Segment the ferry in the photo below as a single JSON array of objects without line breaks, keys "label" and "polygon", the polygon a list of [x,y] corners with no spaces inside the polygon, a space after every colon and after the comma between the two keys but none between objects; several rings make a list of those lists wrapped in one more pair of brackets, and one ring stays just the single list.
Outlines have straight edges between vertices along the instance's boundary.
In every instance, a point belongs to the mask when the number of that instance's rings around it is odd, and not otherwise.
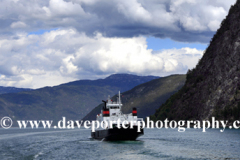
[{"label": "ferry", "polygon": [[[103,100],[104,104],[104,106],[101,111],[101,113],[96,116],[96,121],[98,121],[100,125],[102,121],[103,125],[99,128],[94,131],[92,129],[91,133],[91,137],[95,139],[109,141],[118,141],[135,140],[140,136],[144,135],[144,131],[142,125],[143,119],[137,117],[137,110],[136,108],[132,108],[132,113],[127,114],[123,114],[121,110],[122,106],[120,94],[120,90],[116,102],[113,102],[110,98],[110,96],[108,96],[108,100],[106,101]],[[111,123],[112,125],[109,124]]]}]

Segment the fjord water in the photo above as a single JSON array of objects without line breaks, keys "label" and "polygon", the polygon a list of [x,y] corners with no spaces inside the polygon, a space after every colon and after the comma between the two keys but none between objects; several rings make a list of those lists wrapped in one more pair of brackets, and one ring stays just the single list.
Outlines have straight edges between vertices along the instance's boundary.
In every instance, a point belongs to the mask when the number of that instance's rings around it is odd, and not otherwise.
[{"label": "fjord water", "polygon": [[178,132],[177,129],[145,129],[145,135],[138,138],[138,141],[124,141],[114,142],[100,141],[89,138],[90,136],[90,130],[84,129],[65,130],[55,129],[22,129],[14,128],[6,130],[1,128],[0,131],[0,160],[9,159],[89,159],[145,159],[143,160],[150,159],[240,159],[240,130],[233,130],[227,129],[222,133],[218,130],[208,129],[206,133],[203,133],[202,130],[188,129],[182,133]]}]

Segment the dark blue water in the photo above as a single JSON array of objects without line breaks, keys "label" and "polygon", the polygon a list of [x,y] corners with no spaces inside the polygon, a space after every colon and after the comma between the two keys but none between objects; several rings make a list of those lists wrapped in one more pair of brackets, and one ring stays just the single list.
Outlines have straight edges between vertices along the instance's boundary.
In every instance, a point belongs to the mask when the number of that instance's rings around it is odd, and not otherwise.
[{"label": "dark blue water", "polygon": [[189,129],[182,133],[180,133],[176,130],[168,129],[145,129],[145,136],[139,137],[138,141],[132,141],[110,142],[94,140],[89,138],[90,134],[90,130],[83,129],[67,130],[43,129],[18,129],[14,128],[6,130],[1,128],[0,131],[0,160],[9,159],[55,159],[59,160],[64,159],[132,159],[136,160],[141,159],[145,160],[148,159],[240,159],[240,130],[226,130],[222,133],[217,130],[207,130],[206,134],[199,130]]}]

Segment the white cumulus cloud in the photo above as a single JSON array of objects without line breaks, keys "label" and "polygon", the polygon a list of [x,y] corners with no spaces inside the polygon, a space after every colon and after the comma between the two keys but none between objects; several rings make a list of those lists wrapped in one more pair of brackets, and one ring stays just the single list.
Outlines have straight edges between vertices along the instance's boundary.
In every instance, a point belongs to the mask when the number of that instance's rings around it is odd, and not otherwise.
[{"label": "white cumulus cloud", "polygon": [[37,1],[21,0],[1,0],[0,13],[0,85],[6,86],[29,87],[36,88],[48,85],[52,86],[66,82],[81,79],[93,79],[103,77],[115,73],[131,73],[141,75],[155,75],[162,76],[179,73],[185,73],[196,65],[199,59],[202,57],[203,51],[192,48],[171,49],[156,51],[147,48],[146,37],[167,38],[177,41],[192,43],[193,42],[208,43],[233,4],[237,1],[235,0],[163,0],[159,1],[155,0],[129,0],[127,1],[119,0],[41,0]]},{"label": "white cumulus cloud", "polygon": [[188,48],[176,49],[171,49],[154,52],[153,50],[147,48],[146,38],[141,36],[130,38],[115,38],[106,37],[99,33],[96,33],[94,37],[90,37],[85,34],[74,29],[60,29],[47,32],[41,35],[31,34],[32,35],[22,34],[6,39],[0,40],[0,52],[5,54],[1,54],[0,58],[4,60],[0,62],[0,70],[1,74],[0,85],[23,87],[31,87],[35,88],[42,87],[46,85],[55,85],[74,80],[81,79],[93,79],[97,77],[103,77],[115,73],[131,73],[141,75],[155,75],[162,76],[174,73],[186,73],[187,69],[194,67],[202,55],[202,51],[195,49]]},{"label": "white cumulus cloud", "polygon": [[13,28],[25,28],[27,25],[23,22],[19,21],[17,22],[13,22],[10,27]]}]

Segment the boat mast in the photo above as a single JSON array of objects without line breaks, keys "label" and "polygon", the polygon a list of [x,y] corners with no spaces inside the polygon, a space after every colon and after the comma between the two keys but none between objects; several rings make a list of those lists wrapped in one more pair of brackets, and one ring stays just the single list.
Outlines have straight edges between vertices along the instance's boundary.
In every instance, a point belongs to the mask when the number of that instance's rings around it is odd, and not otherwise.
[{"label": "boat mast", "polygon": [[119,104],[121,104],[120,91],[119,92]]},{"label": "boat mast", "polygon": [[121,101],[120,90],[119,92],[119,106],[121,112]]}]

